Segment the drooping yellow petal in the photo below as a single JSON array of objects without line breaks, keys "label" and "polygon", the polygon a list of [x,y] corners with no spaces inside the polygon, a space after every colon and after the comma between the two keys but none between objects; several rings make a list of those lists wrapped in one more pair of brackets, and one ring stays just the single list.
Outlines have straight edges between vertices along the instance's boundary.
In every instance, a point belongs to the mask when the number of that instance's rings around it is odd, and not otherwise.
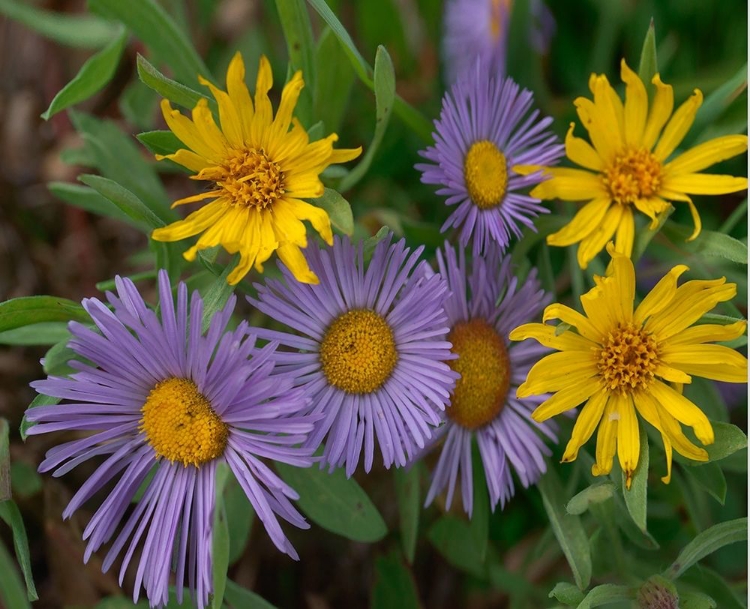
[{"label": "drooping yellow petal", "polygon": [[183,115],[177,110],[172,109],[169,101],[165,99],[161,103],[162,112],[169,129],[187,146],[198,155],[208,161],[213,165],[219,164],[223,159],[225,152],[223,147],[211,141],[205,141],[203,137],[192,121]]},{"label": "drooping yellow petal", "polygon": [[174,201],[171,207],[174,208],[178,206],[204,200],[208,198],[217,198],[222,195],[222,191],[218,190],[212,191],[204,192],[188,197]]},{"label": "drooping yellow petal", "polygon": [[637,209],[649,217],[651,221],[649,227],[652,230],[658,226],[659,222],[659,216],[665,212],[669,207],[669,203],[658,197],[652,197],[645,199],[641,198],[636,200],[634,204]]},{"label": "drooping yellow petal", "polygon": [[289,205],[292,211],[298,219],[310,221],[314,228],[329,246],[333,246],[333,238],[329,216],[323,209],[314,206],[298,199],[286,198],[285,203]]},{"label": "drooping yellow petal", "polygon": [[629,68],[623,58],[621,62],[621,77],[626,86],[624,113],[624,134],[626,144],[633,146],[640,146],[642,141],[648,112],[648,99],[645,87],[638,75]]},{"label": "drooping yellow petal", "polygon": [[664,175],[674,175],[698,172],[714,164],[733,157],[746,151],[748,147],[748,137],[744,135],[726,135],[702,143],[682,153],[664,167]]},{"label": "drooping yellow petal", "polygon": [[599,253],[612,238],[622,218],[624,211],[624,205],[617,204],[610,207],[601,223],[590,233],[580,243],[577,254],[577,258],[580,268],[585,269],[590,261]]},{"label": "drooping yellow petal", "polygon": [[712,444],[714,440],[714,433],[710,422],[706,416],[695,404],[667,385],[655,379],[649,386],[649,392],[662,408],[680,422],[693,428],[697,438],[705,445]]},{"label": "drooping yellow petal", "polygon": [[284,198],[276,202],[273,209],[274,219],[273,228],[276,240],[281,244],[288,243],[292,243],[299,247],[307,247],[307,236],[305,227],[301,220],[297,217],[292,208]]},{"label": "drooping yellow petal", "polygon": [[529,323],[518,327],[511,331],[510,336],[510,340],[519,341],[529,339],[534,339],[544,346],[561,351],[587,351],[598,346],[593,342],[580,335],[570,331],[565,331],[558,334],[558,328],[552,325],[536,323]]},{"label": "drooping yellow petal", "polygon": [[581,447],[589,440],[596,428],[600,422],[609,397],[608,391],[602,389],[592,395],[588,401],[583,407],[577,417],[570,438],[562,458],[562,462],[570,462],[575,460]]},{"label": "drooping yellow petal", "polygon": [[566,156],[573,162],[581,166],[594,171],[600,171],[604,169],[604,164],[601,158],[595,149],[586,141],[573,135],[575,124],[571,122],[565,141]]},{"label": "drooping yellow petal", "polygon": [[593,200],[586,204],[578,210],[572,220],[565,226],[557,232],[548,235],[547,242],[550,245],[564,247],[580,241],[593,232],[602,221],[611,204],[611,200],[607,197],[601,197]]},{"label": "drooping yellow petal", "polygon": [[617,396],[617,410],[619,415],[618,428],[618,457],[622,470],[626,477],[626,488],[630,489],[633,474],[638,466],[640,446],[640,440],[638,423],[635,412],[635,409],[629,396]]},{"label": "drooping yellow petal", "polygon": [[302,283],[313,284],[318,284],[320,279],[311,271],[307,262],[299,247],[291,243],[284,243],[277,250],[278,255],[281,260],[293,274],[296,280]]},{"label": "drooping yellow petal", "polygon": [[720,175],[694,173],[690,174],[682,174],[665,179],[664,188],[686,193],[691,194],[700,194],[711,195],[731,193],[747,189],[748,183],[747,178],[724,175]]},{"label": "drooping yellow petal", "polygon": [[653,152],[654,155],[659,161],[664,162],[678,146],[692,125],[699,107],[701,106],[703,99],[702,93],[697,89],[695,89],[692,96],[678,108],[666,126],[662,135]]},{"label": "drooping yellow petal", "polygon": [[617,410],[617,404],[616,395],[611,395],[609,400],[606,406],[600,423],[597,437],[596,452],[596,461],[591,470],[593,476],[607,475],[611,471],[613,459],[617,449],[617,429],[619,418],[619,414]]},{"label": "drooping yellow petal", "polygon": [[656,91],[650,113],[649,114],[643,136],[643,145],[648,150],[652,149],[662,129],[669,119],[672,114],[674,103],[674,98],[672,86],[663,83],[658,73],[652,78],[652,83],[655,87]]},{"label": "drooping yellow petal", "polygon": [[684,273],[689,270],[689,267],[682,265],[677,265],[670,270],[656,285],[643,300],[637,308],[634,315],[634,320],[638,325],[643,325],[646,320],[661,311],[672,302],[677,290],[677,279]]}]

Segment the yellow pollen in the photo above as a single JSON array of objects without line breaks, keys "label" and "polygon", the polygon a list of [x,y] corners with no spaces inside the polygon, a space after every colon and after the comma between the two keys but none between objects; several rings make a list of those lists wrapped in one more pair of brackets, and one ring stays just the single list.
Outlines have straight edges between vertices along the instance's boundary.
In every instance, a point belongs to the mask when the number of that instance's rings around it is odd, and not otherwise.
[{"label": "yellow pollen", "polygon": [[620,323],[615,331],[609,333],[598,354],[598,360],[597,364],[600,376],[608,390],[623,394],[630,393],[637,389],[645,389],[653,379],[658,362],[658,344],[654,338],[633,323]]},{"label": "yellow pollen", "polygon": [[252,148],[237,152],[222,166],[223,174],[216,182],[224,191],[223,196],[231,200],[233,204],[261,209],[267,208],[284,195],[284,174],[277,163],[270,159],[262,148],[258,150]]},{"label": "yellow pollen", "polygon": [[505,194],[508,181],[506,161],[505,157],[495,144],[485,139],[472,144],[464,160],[464,175],[466,186],[473,203],[481,209],[489,209],[501,204]]},{"label": "yellow pollen", "polygon": [[631,148],[617,155],[607,170],[603,173],[603,181],[611,196],[614,201],[621,204],[632,204],[638,200],[648,198],[656,194],[660,188],[662,168],[661,163],[645,148],[636,149]]},{"label": "yellow pollen", "polygon": [[448,362],[449,366],[462,375],[458,380],[451,399],[451,405],[446,412],[451,419],[465,428],[474,429],[489,423],[502,411],[509,388],[511,375],[509,357],[503,340],[494,329],[484,319],[475,319],[455,324],[447,339],[453,344],[452,351],[460,357]]},{"label": "yellow pollen", "polygon": [[372,310],[350,310],[334,320],[325,333],[320,349],[320,359],[323,372],[330,384],[349,393],[371,393],[381,387],[390,376],[398,360],[398,355],[392,331],[385,319]]},{"label": "yellow pollen", "polygon": [[224,453],[228,436],[228,428],[212,408],[207,398],[199,392],[195,384],[190,380],[178,378],[171,378],[158,383],[149,394],[141,410],[142,414],[140,430],[145,432],[148,441],[159,457],[163,457],[173,462],[197,466],[217,458]]}]

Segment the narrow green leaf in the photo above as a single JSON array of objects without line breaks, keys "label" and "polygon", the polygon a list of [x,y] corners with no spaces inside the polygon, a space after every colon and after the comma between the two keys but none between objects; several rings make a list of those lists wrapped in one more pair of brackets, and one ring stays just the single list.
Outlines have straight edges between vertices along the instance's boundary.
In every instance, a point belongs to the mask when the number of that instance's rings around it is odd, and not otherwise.
[{"label": "narrow green leaf", "polygon": [[73,372],[73,368],[68,365],[69,361],[76,358],[76,353],[67,346],[68,338],[65,338],[50,348],[41,361],[45,374],[52,376],[64,376]]},{"label": "narrow green leaf", "polygon": [[337,191],[326,187],[323,196],[316,199],[310,199],[310,203],[325,210],[329,215],[332,226],[339,232],[346,235],[351,236],[354,230],[354,221],[351,206],[347,200]]},{"label": "narrow green leaf", "polygon": [[305,86],[300,95],[296,113],[303,125],[309,126],[312,118],[312,94],[316,86],[316,68],[314,60],[314,49],[313,32],[307,7],[304,0],[275,0],[285,38],[291,66],[293,70],[301,70],[305,81]]},{"label": "narrow green leaf", "polygon": [[487,565],[479,556],[468,522],[451,515],[446,515],[437,520],[428,531],[427,536],[429,540],[442,556],[452,565],[481,579],[485,579],[487,575]]},{"label": "narrow green leaf", "polygon": [[554,598],[566,605],[577,607],[584,597],[584,593],[576,586],[567,582],[558,582],[549,594],[549,598]]},{"label": "narrow green leaf", "polygon": [[212,573],[213,589],[211,607],[215,609],[221,609],[226,585],[229,559],[229,534],[223,496],[225,487],[230,475],[229,468],[224,462],[217,467],[215,489],[215,505],[213,517],[212,562],[213,575]]},{"label": "narrow green leaf", "polygon": [[545,510],[549,518],[552,529],[571,568],[576,583],[581,590],[585,590],[588,586],[591,578],[592,566],[589,542],[580,520],[578,517],[566,513],[564,507],[565,500],[562,486],[554,469],[549,469],[547,473],[540,479],[537,485],[542,497]]},{"label": "narrow green leaf", "polygon": [[224,495],[224,499],[229,533],[229,564],[232,565],[240,559],[245,550],[254,519],[255,512],[244,491],[235,478],[231,477],[227,484]]},{"label": "narrow green leaf", "polygon": [[136,226],[132,219],[115,206],[107,199],[94,190],[85,186],[63,182],[49,182],[47,186],[50,192],[64,201],[69,204],[100,216],[109,217],[121,222]]},{"label": "narrow green leaf", "polygon": [[664,212],[657,216],[657,223],[654,228],[650,228],[650,224],[648,224],[642,229],[636,232],[631,259],[636,263],[641,257],[652,240],[661,230],[675,209],[672,205],[668,205]]},{"label": "narrow green leaf", "polygon": [[144,57],[138,53],[137,60],[137,71],[140,79],[146,85],[168,100],[191,111],[197,104],[200,99],[207,99],[210,107],[214,110],[216,109],[216,102],[212,99],[201,93],[165,76]]},{"label": "narrow green leaf", "polygon": [[596,587],[591,590],[578,605],[577,609],[588,609],[608,604],[615,602],[631,600],[635,598],[635,591],[631,588],[625,586],[610,584],[605,584]]},{"label": "narrow green leaf", "polygon": [[118,100],[118,106],[123,116],[128,123],[144,131],[153,129],[156,116],[156,109],[158,105],[158,98],[154,91],[139,80],[134,80],[129,83]]},{"label": "narrow green leaf", "polygon": [[202,328],[203,332],[207,331],[211,320],[214,314],[225,306],[230,297],[234,292],[235,286],[227,283],[227,278],[236,265],[239,260],[239,256],[235,256],[232,262],[227,266],[219,277],[215,279],[203,296],[203,311]]},{"label": "narrow green leaf", "polygon": [[65,322],[41,322],[10,330],[0,332],[0,344],[21,346],[20,345],[30,346],[35,345],[52,345],[62,340],[66,340],[70,335]]},{"label": "narrow green leaf", "polygon": [[692,136],[701,132],[710,125],[716,122],[734,101],[748,88],[748,67],[746,63],[727,81],[707,96],[696,114],[694,123],[687,135],[686,141],[692,141]]},{"label": "narrow green leaf", "polygon": [[143,232],[150,233],[153,229],[165,226],[164,222],[158,217],[134,194],[116,182],[107,178],[90,174],[82,174],[78,179],[98,192],[113,203],[136,223]]},{"label": "narrow green leaf", "polygon": [[721,609],[747,609],[747,593],[742,593],[744,598],[740,598],[739,594],[729,585],[725,578],[715,571],[707,567],[696,564],[681,576],[679,582],[681,584],[688,584],[697,590],[710,595],[715,600]]},{"label": "narrow green leaf", "polygon": [[643,422],[639,422],[640,449],[638,465],[632,477],[630,489],[627,489],[625,472],[621,473],[622,486],[621,486],[624,498],[628,511],[636,525],[643,531],[647,530],[647,487],[649,463],[648,438]]},{"label": "narrow green leaf", "polygon": [[688,477],[693,478],[696,482],[723,506],[726,497],[727,485],[726,479],[722,470],[716,463],[708,462],[692,467],[684,467],[683,471]]},{"label": "narrow green leaf", "polygon": [[373,542],[382,539],[387,532],[387,528],[380,514],[365,492],[354,479],[346,478],[343,469],[336,469],[330,474],[316,467],[299,468],[277,462],[277,468],[281,476],[300,496],[298,503],[301,510],[314,522],[325,529],[354,541]]},{"label": "narrow green leaf", "polygon": [[231,580],[227,580],[226,584],[226,588],[224,596],[225,601],[234,609],[275,609],[277,608],[257,594],[240,586]]},{"label": "narrow green leaf", "polygon": [[397,468],[393,470],[394,481],[398,506],[402,550],[409,564],[413,563],[415,554],[419,520],[420,510],[420,466],[419,462],[413,465],[408,471],[403,468]]},{"label": "narrow green leaf", "polygon": [[89,0],[89,7],[91,11],[109,19],[115,19],[121,22],[133,32],[157,57],[171,68],[178,80],[196,85],[198,74],[211,80],[211,74],[189,39],[160,5],[152,0],[129,0],[125,3],[121,0]]},{"label": "narrow green leaf", "polygon": [[24,524],[21,513],[16,504],[11,500],[0,502],[0,517],[12,530],[15,553],[25,581],[28,600],[33,601],[37,600],[38,596],[34,583],[31,567],[28,540]]},{"label": "narrow green leaf", "polygon": [[0,13],[23,24],[32,30],[52,40],[71,47],[96,49],[108,44],[117,33],[117,26],[92,15],[73,15],[60,12],[45,11],[32,6],[28,2],[15,0],[0,0]]},{"label": "narrow green leaf", "polygon": [[714,609],[717,607],[717,603],[709,596],[705,594],[697,592],[684,592],[679,594],[680,609]]},{"label": "narrow green leaf", "polygon": [[489,524],[490,510],[489,497],[483,463],[478,449],[475,445],[472,449],[472,464],[473,492],[472,511],[469,528],[472,539],[476,546],[476,550],[479,560],[485,561],[487,553],[489,534]]},{"label": "narrow green leaf", "polygon": [[400,609],[420,609],[420,604],[414,580],[409,570],[402,564],[399,554],[395,552],[386,557],[377,557],[375,563],[375,583],[372,590],[372,597],[370,607],[374,609],[392,609],[396,607]]},{"label": "narrow green leaf", "polygon": [[136,138],[154,154],[167,155],[173,154],[178,150],[186,147],[171,131],[158,130],[138,134]]},{"label": "narrow green leaf", "polygon": [[355,75],[351,69],[349,60],[344,52],[341,44],[330,28],[326,27],[319,38],[315,56],[316,72],[316,82],[314,94],[313,115],[322,121],[327,132],[337,132],[340,127],[349,98]]},{"label": "narrow green leaf", "polygon": [[706,556],[729,544],[747,540],[748,532],[748,522],[746,517],[720,523],[700,533],[686,545],[672,565],[664,572],[664,576],[670,579],[676,579],[694,564]]},{"label": "narrow green leaf", "polygon": [[615,489],[613,482],[609,481],[595,484],[588,487],[572,497],[565,507],[567,513],[575,516],[580,515],[587,511],[592,504],[600,503],[609,499],[613,496]]},{"label": "narrow green leaf", "polygon": [[638,73],[639,78],[647,85],[650,83],[653,77],[658,71],[658,67],[654,23],[652,18],[643,42],[639,64]]},{"label": "narrow green leaf", "polygon": [[8,421],[4,418],[0,418],[0,502],[6,501],[12,498],[11,485],[11,471],[9,447],[9,428]]},{"label": "narrow green leaf", "polygon": [[374,78],[374,89],[376,101],[376,120],[373,138],[362,159],[341,181],[340,190],[346,191],[355,185],[366,173],[370,166],[385,133],[393,107],[395,95],[395,74],[392,61],[385,48],[381,44],[376,51]]},{"label": "narrow green leaf", "polygon": [[24,461],[14,461],[11,465],[11,481],[12,491],[14,495],[22,499],[26,499],[31,497],[41,491],[43,486],[42,478],[37,472],[34,466]]},{"label": "narrow green leaf", "polygon": [[[60,398],[48,396],[39,393],[30,404],[27,410],[39,406],[53,405],[60,402]],[[28,430],[35,424],[28,421],[25,414],[24,415],[19,430],[20,435],[23,441],[26,441]]]},{"label": "narrow green leaf", "polygon": [[16,609],[31,609],[31,605],[28,599],[22,582],[17,572],[17,568],[10,554],[0,538],[0,603],[5,607]]},{"label": "narrow green leaf", "polygon": [[711,257],[720,257],[741,264],[748,264],[748,249],[746,244],[728,235],[703,229],[699,236],[693,241],[686,241],[692,233],[692,228],[669,221],[664,225],[664,234],[681,250],[690,254]]},{"label": "narrow green leaf", "polygon": [[40,116],[45,120],[64,109],[87,99],[104,87],[113,77],[128,38],[127,33],[121,29],[120,33],[103,49],[85,62],[75,77],[61,90],[55,96],[47,110]]},{"label": "narrow green leaf", "polygon": [[31,296],[16,298],[0,303],[0,332],[33,324],[44,322],[61,321],[65,322],[73,320],[90,323],[91,319],[81,305],[70,300],[51,296]]}]

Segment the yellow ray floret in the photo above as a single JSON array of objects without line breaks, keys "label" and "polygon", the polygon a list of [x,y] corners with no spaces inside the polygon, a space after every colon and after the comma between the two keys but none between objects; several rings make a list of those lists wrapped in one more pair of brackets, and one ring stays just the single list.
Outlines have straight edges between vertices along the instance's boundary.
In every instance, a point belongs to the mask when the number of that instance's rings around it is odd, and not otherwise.
[{"label": "yellow ray floret", "polygon": [[695,445],[683,434],[682,425],[690,426],[700,442],[706,446],[715,440],[712,425],[700,408],[684,397],[678,388],[696,376],[728,382],[746,383],[748,362],[744,356],[726,346],[706,343],[732,340],[744,334],[747,323],[742,321],[727,325],[697,324],[698,320],[719,303],[733,299],[737,286],[722,279],[688,281],[678,287],[678,279],[688,268],[682,264],[674,267],[636,307],[635,302],[635,275],[632,262],[609,243],[608,248],[613,260],[606,277],[596,277],[596,286],[580,298],[584,314],[559,304],[551,304],[544,312],[543,321],[557,319],[570,326],[560,333],[551,325],[532,323],[520,326],[510,333],[510,340],[534,339],[543,345],[560,351],[543,358],[532,367],[525,382],[518,387],[517,397],[553,393],[531,415],[539,422],[582,405],[562,462],[575,460],[582,445],[588,441],[598,426],[594,475],[609,474],[616,453],[629,486],[638,464],[640,445],[637,414],[661,433],[667,460],[667,474],[662,481],[668,482],[671,475],[672,449],[691,460],[706,461],[708,457],[706,450]]},{"label": "yellow ray floret", "polygon": [[634,215],[636,210],[650,217],[650,228],[658,227],[659,216],[670,208],[669,200],[688,204],[694,223],[694,230],[689,240],[696,238],[702,229],[700,217],[689,195],[722,194],[745,190],[747,186],[747,178],[699,173],[712,165],[745,152],[748,146],[747,135],[726,135],[700,144],[670,159],[692,125],[703,98],[699,89],[675,111],[672,87],[663,83],[658,74],[650,81],[656,90],[650,108],[645,85],[623,60],[621,64],[621,78],[626,87],[624,104],[604,75],[592,75],[589,84],[593,99],[577,98],[574,103],[581,123],[587,131],[590,142],[573,135],[575,123],[571,123],[565,142],[567,158],[583,169],[531,166],[515,166],[513,170],[524,175],[542,169],[550,178],[535,188],[530,195],[542,199],[581,202],[582,206],[568,225],[546,238],[549,244],[561,247],[579,243],[577,257],[580,268],[585,268],[614,236],[616,251],[631,256],[635,235]]},{"label": "yellow ray floret", "polygon": [[193,179],[209,182],[210,190],[174,202],[173,206],[207,201],[183,220],[153,231],[152,238],[159,241],[176,241],[200,234],[195,245],[184,253],[186,259],[193,260],[200,250],[220,245],[229,253],[241,255],[239,263],[228,277],[230,285],[239,282],[253,266],[262,273],[263,264],[275,251],[297,280],[306,283],[317,283],[318,279],[309,267],[300,248],[307,248],[307,232],[303,221],[307,220],[328,244],[333,244],[330,220],[326,211],[302,200],[320,197],[325,189],[318,175],[330,165],[355,159],[361,152],[361,148],[333,150],[336,134],[311,143],[308,133],[292,114],[304,84],[302,73],[298,71],[284,87],[275,117],[268,93],[272,86],[271,67],[265,56],[261,57],[253,100],[245,82],[245,66],[239,52],[231,61],[226,77],[227,91],[222,91],[201,77],[200,82],[208,87],[217,103],[220,127],[215,121],[206,99],[201,99],[192,112],[192,120],[171,107],[167,99],[161,102],[162,111],[168,126],[186,147],[166,156],[157,155],[157,159],[167,158],[193,171]]}]

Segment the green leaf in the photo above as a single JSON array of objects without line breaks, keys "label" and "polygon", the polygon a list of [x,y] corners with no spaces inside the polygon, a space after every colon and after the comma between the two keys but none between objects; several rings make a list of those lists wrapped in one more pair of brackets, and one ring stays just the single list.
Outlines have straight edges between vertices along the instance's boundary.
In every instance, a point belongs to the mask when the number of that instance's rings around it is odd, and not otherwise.
[{"label": "green leaf", "polygon": [[[714,431],[715,439],[713,444],[704,447],[708,453],[711,462],[720,460],[742,449],[747,447],[747,437],[743,431],[738,427],[732,424],[714,421],[711,422]],[[696,462],[691,463],[696,464]]]},{"label": "green leaf", "polygon": [[470,519],[469,530],[476,547],[479,560],[485,561],[487,552],[489,531],[490,504],[483,462],[476,444],[472,449],[472,466],[473,490],[472,513]]},{"label": "green leaf", "polygon": [[285,38],[291,66],[293,70],[301,70],[306,86],[301,92],[298,105],[296,109],[296,114],[304,126],[309,126],[312,118],[312,93],[316,87],[316,66],[314,60],[314,45],[312,28],[307,7],[304,0],[275,0]]},{"label": "green leaf", "polygon": [[45,374],[52,376],[64,376],[73,372],[73,368],[68,365],[69,360],[76,359],[77,354],[71,349],[67,345],[69,338],[65,338],[50,348],[41,361]]},{"label": "green leaf", "polygon": [[664,576],[670,579],[676,579],[694,564],[706,556],[729,544],[747,540],[748,532],[748,526],[747,517],[720,523],[700,533],[686,545],[672,565],[664,572]]},{"label": "green leaf", "polygon": [[157,96],[154,91],[139,80],[129,82],[119,99],[118,105],[123,116],[129,124],[143,130],[149,130],[153,128],[158,102]]},{"label": "green leaf", "polygon": [[165,76],[157,69],[142,55],[138,54],[137,59],[137,72],[142,82],[166,99],[189,110],[194,109],[200,99],[207,99],[212,110],[216,110],[216,102],[212,99],[201,93],[169,78]]},{"label": "green leaf", "polygon": [[0,502],[6,501],[12,498],[11,485],[11,472],[9,446],[9,428],[8,421],[4,418],[0,418]]},{"label": "green leaf", "polygon": [[22,2],[13,0],[0,0],[0,13],[23,24],[27,27],[50,39],[67,46],[94,49],[102,47],[111,41],[113,37],[117,35],[117,29],[115,25],[90,15],[72,15],[60,12],[45,11],[32,6],[26,1]]},{"label": "green leaf", "polygon": [[158,130],[138,134],[136,137],[151,153],[166,156],[174,153],[178,150],[186,147],[171,131]]},{"label": "green leaf", "polygon": [[700,133],[710,125],[716,122],[734,101],[747,89],[748,67],[746,62],[732,77],[706,97],[703,103],[697,111],[693,125],[688,133],[686,140],[691,142],[693,134]]},{"label": "green leaf", "polygon": [[32,296],[16,298],[0,303],[0,332],[43,322],[65,322],[73,320],[83,322],[91,322],[91,318],[81,305],[70,300],[51,296]]},{"label": "green leaf", "polygon": [[658,67],[654,23],[652,18],[643,42],[639,64],[638,73],[639,78],[646,84],[650,83],[654,75],[658,73]]},{"label": "green leaf", "polygon": [[14,546],[16,557],[22,572],[26,585],[26,593],[29,601],[34,601],[38,599],[33,579],[31,567],[28,540],[25,528],[21,514],[17,506],[11,499],[0,503],[0,518],[12,528]]},{"label": "green leaf", "polygon": [[610,584],[603,584],[592,589],[578,605],[577,609],[587,609],[621,601],[627,601],[635,598],[635,591],[631,588],[625,586]]},{"label": "green leaf", "polygon": [[300,496],[298,503],[301,510],[314,522],[325,529],[354,541],[373,542],[381,539],[387,534],[387,527],[382,517],[365,492],[354,479],[346,478],[343,469],[336,469],[330,474],[316,467],[299,468],[277,462],[277,468],[281,476]]},{"label": "green leaf", "polygon": [[125,3],[121,0],[89,0],[89,10],[106,18],[120,21],[127,27],[162,61],[170,67],[178,80],[196,85],[198,74],[211,80],[211,74],[189,39],[160,5],[152,0],[129,0]]},{"label": "green leaf", "polygon": [[37,472],[35,467],[23,461],[14,461],[11,465],[11,481],[13,494],[23,499],[31,497],[42,490],[43,485],[41,476]]},{"label": "green leaf", "polygon": [[228,482],[224,497],[229,534],[229,565],[233,564],[242,557],[248,540],[254,519],[255,512],[244,491],[233,476]]},{"label": "green leaf", "polygon": [[[39,393],[30,404],[27,410],[39,406],[53,405],[60,402],[60,398],[48,396]],[[28,431],[35,423],[28,422],[25,413],[19,429],[20,436],[24,442],[26,440]]]},{"label": "green leaf", "polygon": [[15,565],[12,558],[1,539],[0,540],[0,605],[17,609],[31,609],[31,605],[28,599]]},{"label": "green leaf", "polygon": [[591,485],[574,496],[570,500],[565,507],[566,512],[571,515],[580,515],[587,511],[592,504],[600,503],[609,499],[614,495],[615,488],[613,483],[608,481]]},{"label": "green leaf", "polygon": [[661,230],[675,209],[672,205],[668,205],[664,212],[657,216],[657,223],[654,228],[650,228],[650,224],[645,225],[641,230],[637,230],[636,232],[631,259],[635,262],[639,260],[652,240]]},{"label": "green leaf", "polygon": [[329,215],[332,226],[339,232],[346,235],[351,236],[354,230],[354,221],[351,207],[348,201],[337,191],[326,187],[323,195],[319,198],[310,200],[310,203],[325,210]]},{"label": "green leaf", "polygon": [[238,262],[240,256],[235,256],[232,262],[227,266],[219,277],[215,279],[203,296],[203,307],[202,330],[205,333],[208,329],[213,315],[225,306],[231,296],[234,292],[235,286],[227,283],[227,278]]},{"label": "green leaf", "polygon": [[630,489],[627,489],[625,472],[621,473],[622,484],[621,486],[626,506],[629,513],[636,525],[643,531],[647,531],[647,487],[649,463],[648,438],[643,422],[639,422],[640,448],[638,460],[638,465],[632,477]]},{"label": "green leaf", "polygon": [[261,596],[240,586],[231,580],[227,580],[226,584],[226,588],[224,596],[225,601],[234,609],[276,609],[276,607],[262,598]]},{"label": "green leaf", "polygon": [[33,324],[11,330],[0,332],[0,344],[21,346],[52,345],[62,340],[66,340],[70,335],[65,322],[43,322],[41,323]]},{"label": "green leaf", "polygon": [[150,233],[153,229],[165,226],[164,222],[157,216],[134,194],[113,180],[92,174],[82,174],[78,179],[98,192],[117,206],[123,212],[131,218],[143,232]]},{"label": "green leaf", "polygon": [[313,115],[322,121],[327,131],[337,132],[340,127],[354,80],[355,75],[350,66],[349,60],[345,54],[340,43],[330,28],[326,27],[319,38],[315,56],[316,72],[316,81],[314,97]]},{"label": "green leaf", "polygon": [[112,78],[118,65],[128,37],[126,32],[121,28],[119,33],[106,47],[86,61],[77,74],[65,87],[56,94],[48,108],[41,116],[45,120],[64,109],[87,99],[104,87]]},{"label": "green leaf", "polygon": [[693,478],[696,482],[723,506],[726,496],[727,486],[726,479],[721,468],[715,463],[710,462],[691,467],[684,467],[683,471],[689,477]]},{"label": "green leaf", "polygon": [[684,592],[679,595],[680,609],[714,609],[717,607],[717,603],[709,596],[705,594],[697,592]]},{"label": "green leaf", "polygon": [[395,552],[386,557],[377,557],[375,563],[376,576],[372,592],[372,598],[370,606],[373,609],[390,609],[398,607],[400,609],[420,609],[420,604],[414,580],[410,572],[402,563],[397,553]]},{"label": "green leaf", "polygon": [[403,468],[395,468],[393,472],[399,515],[399,521],[401,536],[401,544],[403,552],[409,564],[413,564],[415,554],[418,530],[420,511],[420,463],[415,463],[408,471]]},{"label": "green leaf", "polygon": [[565,582],[558,582],[549,594],[549,598],[554,598],[566,605],[571,606],[578,606],[585,596],[578,587],[572,584]]},{"label": "green leaf", "polygon": [[685,572],[680,578],[680,584],[689,584],[693,587],[701,592],[708,594],[715,600],[721,609],[747,609],[746,594],[743,594],[744,599],[739,597],[737,593],[728,583],[725,578],[713,570],[696,564],[690,569]]},{"label": "green leaf", "polygon": [[480,559],[474,539],[468,522],[451,515],[446,515],[437,520],[428,531],[427,538],[446,560],[455,567],[471,574],[480,579],[485,579],[487,575],[487,566],[484,561]]},{"label": "green leaf", "polygon": [[699,236],[693,241],[686,241],[692,233],[692,228],[680,225],[670,221],[665,224],[663,232],[680,250],[691,254],[709,257],[720,257],[741,264],[748,264],[748,249],[746,244],[728,235],[703,229]]},{"label": "green leaf", "polygon": [[91,188],[85,186],[63,182],[49,182],[47,186],[50,192],[64,201],[69,204],[100,216],[109,217],[121,222],[136,226],[133,220],[124,213],[117,207],[112,205],[110,201]]},{"label": "green leaf", "polygon": [[212,563],[213,575],[212,573],[213,589],[211,607],[215,609],[221,609],[226,585],[229,562],[229,534],[223,496],[224,489],[230,475],[228,464],[222,463],[217,467],[215,489],[215,507],[213,517]]},{"label": "green leaf", "polygon": [[565,502],[563,488],[555,470],[551,469],[540,479],[537,485],[542,497],[545,510],[549,518],[552,529],[571,568],[576,584],[581,590],[585,590],[589,584],[591,576],[592,566],[589,542],[580,520],[578,517],[566,513],[564,507]]},{"label": "green leaf", "polygon": [[373,138],[362,159],[341,181],[340,190],[346,191],[355,185],[366,173],[370,166],[385,133],[393,107],[395,95],[395,73],[392,61],[385,48],[381,44],[376,51],[374,78],[374,89],[376,100],[376,120]]}]

